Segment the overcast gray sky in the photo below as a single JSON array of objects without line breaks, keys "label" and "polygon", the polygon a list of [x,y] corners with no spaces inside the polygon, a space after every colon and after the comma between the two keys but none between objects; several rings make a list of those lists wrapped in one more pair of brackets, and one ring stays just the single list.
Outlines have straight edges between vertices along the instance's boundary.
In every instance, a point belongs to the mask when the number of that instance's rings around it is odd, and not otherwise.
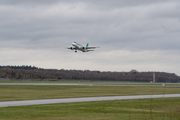
[{"label": "overcast gray sky", "polygon": [[[30,65],[43,68],[66,69],[90,70],[111,71],[130,71],[131,69],[135,69],[139,71],[155,71],[175,73],[175,74],[180,75],[180,66],[179,62],[180,58],[180,0],[30,0],[0,0],[0,61],[0,65]],[[84,53],[80,51],[76,52],[63,48],[70,47],[72,42],[75,41],[85,46],[89,42],[89,46],[101,46],[93,52]]]}]

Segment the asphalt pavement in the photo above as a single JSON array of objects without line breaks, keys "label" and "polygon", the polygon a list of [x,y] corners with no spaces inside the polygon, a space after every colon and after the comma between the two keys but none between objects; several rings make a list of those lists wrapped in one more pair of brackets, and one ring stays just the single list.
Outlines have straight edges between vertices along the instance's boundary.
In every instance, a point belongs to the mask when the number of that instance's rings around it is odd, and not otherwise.
[{"label": "asphalt pavement", "polygon": [[0,85],[63,85],[61,86],[65,85],[70,86],[68,85],[75,86],[144,86],[159,87],[180,87],[180,83],[161,83],[163,84],[159,83],[152,83],[154,84],[150,83],[125,83],[111,82],[99,83],[95,83],[91,82],[93,83],[0,83]]},{"label": "asphalt pavement", "polygon": [[98,97],[93,97],[77,98],[71,98],[55,99],[48,99],[36,100],[32,100],[16,101],[8,101],[0,102],[0,107],[5,107],[16,106],[20,106],[35,105],[50,104],[67,103],[83,102],[87,102],[102,101],[119,100],[125,100],[140,99],[157,98],[165,98],[180,97],[180,94],[163,94],[159,95],[141,95],[125,96],[114,96]]}]

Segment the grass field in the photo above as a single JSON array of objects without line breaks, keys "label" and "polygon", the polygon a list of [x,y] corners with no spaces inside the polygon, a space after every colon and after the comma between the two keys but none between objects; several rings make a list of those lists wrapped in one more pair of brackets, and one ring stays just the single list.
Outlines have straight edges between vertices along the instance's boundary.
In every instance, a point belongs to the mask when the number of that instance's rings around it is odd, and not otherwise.
[{"label": "grass field", "polygon": [[149,87],[129,86],[66,86],[48,85],[4,85],[0,86],[0,101],[5,101],[20,100],[24,100],[43,99],[64,98],[69,98],[86,97],[105,96],[113,96],[132,95],[143,95],[162,94],[173,94],[180,93],[180,88],[178,87]]},{"label": "grass field", "polygon": [[24,106],[0,108],[0,120],[180,120],[180,98],[168,98],[162,99],[146,99],[134,100],[112,101],[93,102],[75,103],[54,104],[46,105]]},{"label": "grass field", "polygon": [[[0,120],[61,120],[120,120],[118,119],[125,120],[150,120],[148,119],[155,120],[180,120],[180,98],[161,98],[157,99],[144,99],[134,100],[112,101],[93,102],[77,103],[70,103],[43,105],[25,106],[0,108]],[[0,101],[24,100],[41,99],[63,98],[82,97],[107,96],[135,95],[139,95],[166,94],[180,94],[180,87],[176,86],[170,87],[163,86],[165,87],[154,86],[156,87],[146,86],[73,86],[35,85],[0,85]]]}]

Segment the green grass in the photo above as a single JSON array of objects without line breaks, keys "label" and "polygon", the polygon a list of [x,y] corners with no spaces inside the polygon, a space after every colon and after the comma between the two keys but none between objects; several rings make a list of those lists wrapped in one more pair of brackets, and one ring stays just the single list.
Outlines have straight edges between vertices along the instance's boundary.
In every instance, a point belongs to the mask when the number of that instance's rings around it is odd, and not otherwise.
[{"label": "green grass", "polygon": [[[0,120],[120,120],[118,119],[125,120],[150,120],[148,119],[155,120],[180,120],[180,98],[161,98],[157,99],[147,99],[115,101],[88,102],[80,103],[63,103],[59,104],[39,105],[28,106],[8,107],[0,108]],[[137,95],[168,94],[180,94],[180,87],[163,87],[155,86],[157,87],[147,86],[136,86],[138,87],[132,86],[73,86],[39,85],[0,85],[0,101],[23,100],[43,99],[62,98],[88,97],[101,96],[109,96],[132,95]]]},{"label": "green grass", "polygon": [[160,98],[158,99],[144,99],[134,100],[112,101],[93,102],[75,103],[66,103],[60,104],[40,105],[28,106],[10,107],[0,108],[0,120],[180,120],[180,98]]},{"label": "green grass", "polygon": [[73,86],[45,85],[1,85],[0,88],[0,101],[5,101],[20,100],[24,100],[43,99],[64,98],[69,98],[86,97],[105,96],[113,96],[132,95],[143,95],[162,94],[176,94],[180,93],[180,88],[178,87],[155,87],[145,86],[147,87],[140,86],[142,87],[136,86],[138,87],[132,86]]}]

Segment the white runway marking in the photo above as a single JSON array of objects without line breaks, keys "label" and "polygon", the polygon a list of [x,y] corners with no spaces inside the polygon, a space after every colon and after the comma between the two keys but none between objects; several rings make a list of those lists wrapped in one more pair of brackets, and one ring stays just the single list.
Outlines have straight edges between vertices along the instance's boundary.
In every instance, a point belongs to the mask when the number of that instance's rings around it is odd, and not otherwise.
[{"label": "white runway marking", "polygon": [[67,103],[81,102],[85,102],[102,101],[119,100],[126,100],[139,99],[156,98],[165,98],[176,97],[180,97],[180,94],[162,94],[160,95],[141,95],[125,96],[116,96],[100,97],[94,97],[78,98],[72,98],[56,99],[49,99],[37,100],[33,100],[17,101],[8,101],[0,102],[0,107],[18,106],[20,106],[35,105],[50,104]]}]

